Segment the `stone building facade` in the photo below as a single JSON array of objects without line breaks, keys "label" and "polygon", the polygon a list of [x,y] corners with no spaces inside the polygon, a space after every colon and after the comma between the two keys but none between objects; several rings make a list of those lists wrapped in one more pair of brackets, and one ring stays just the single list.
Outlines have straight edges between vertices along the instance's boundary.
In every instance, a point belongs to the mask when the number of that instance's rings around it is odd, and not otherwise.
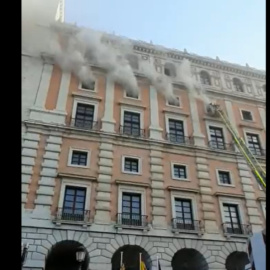
[{"label": "stone building facade", "polygon": [[[243,138],[265,167],[265,90],[265,72],[187,53],[159,48],[147,43],[133,41],[133,55],[136,63],[134,71],[140,90],[138,96],[133,96],[107,76],[104,67],[92,66],[96,80],[92,89],[86,89],[73,74],[61,71],[48,56],[39,57],[23,54],[22,59],[22,220],[22,240],[30,244],[25,269],[52,269],[51,265],[59,243],[77,243],[87,250],[87,266],[81,270],[97,270],[118,269],[121,250],[128,266],[127,256],[133,252],[135,257],[141,252],[148,269],[155,267],[158,256],[162,270],[191,269],[211,270],[222,269],[233,270],[245,261],[246,241],[251,231],[260,231],[265,225],[265,196],[246,163],[232,143],[232,138],[222,121],[207,114],[206,105],[184,88],[179,76],[179,65],[185,57],[191,62],[192,72],[198,83],[204,84],[207,96],[218,103],[227,114],[239,135]],[[157,92],[140,70],[140,65],[145,60],[156,66],[157,71],[170,77],[178,103],[170,104],[163,95]]]}]

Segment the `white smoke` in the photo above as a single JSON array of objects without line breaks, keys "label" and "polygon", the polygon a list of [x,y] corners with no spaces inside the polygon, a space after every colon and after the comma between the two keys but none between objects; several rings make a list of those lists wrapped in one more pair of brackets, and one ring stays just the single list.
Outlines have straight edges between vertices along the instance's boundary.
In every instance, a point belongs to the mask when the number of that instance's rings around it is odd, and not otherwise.
[{"label": "white smoke", "polygon": [[[74,73],[80,81],[86,84],[91,84],[94,79],[91,68],[88,63],[90,61],[105,69],[108,75],[116,82],[122,85],[125,89],[134,93],[138,93],[138,89],[137,80],[127,59],[127,55],[133,51],[133,44],[127,39],[112,37],[93,30],[78,27],[61,23],[55,23],[55,17],[58,0],[22,0],[22,45],[23,51],[36,55],[43,53],[51,55],[62,70]],[[153,86],[169,100],[175,99],[173,91],[172,81],[169,77],[157,72],[154,65],[146,61],[140,63],[140,70],[149,80]],[[192,75],[189,61],[185,59],[180,66],[179,75],[189,92],[193,95],[209,103],[202,87],[198,85]]]}]

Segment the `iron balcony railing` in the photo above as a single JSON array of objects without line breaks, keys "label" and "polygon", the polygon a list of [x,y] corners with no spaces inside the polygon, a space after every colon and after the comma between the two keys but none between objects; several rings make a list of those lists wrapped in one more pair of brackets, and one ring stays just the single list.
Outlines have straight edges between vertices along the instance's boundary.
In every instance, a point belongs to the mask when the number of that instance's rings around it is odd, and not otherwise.
[{"label": "iron balcony railing", "polygon": [[144,138],[146,137],[146,133],[145,129],[141,129],[133,127],[128,126],[124,126],[120,125],[119,129],[119,133],[122,135],[125,135],[135,137],[139,137]]},{"label": "iron balcony railing", "polygon": [[202,230],[202,221],[198,220],[186,220],[179,218],[173,218],[172,221],[172,228],[176,230],[183,230],[199,232]]},{"label": "iron balcony railing", "polygon": [[209,142],[208,140],[208,145],[211,149],[220,150],[235,151],[235,147],[233,143],[229,143],[219,142],[214,140],[210,140]]},{"label": "iron balcony railing", "polygon": [[92,121],[84,120],[80,119],[72,118],[70,122],[70,127],[77,128],[77,129],[90,130],[99,130],[100,128],[100,126],[99,121]]},{"label": "iron balcony railing", "polygon": [[143,215],[127,213],[117,213],[117,225],[124,226],[141,227],[146,227],[148,224],[148,217],[147,215]]},{"label": "iron balcony railing", "polygon": [[247,236],[252,235],[252,229],[251,225],[247,224],[242,224],[226,222],[222,224],[224,234],[229,234],[242,235]]},{"label": "iron balcony railing", "polygon": [[194,145],[194,138],[190,136],[185,136],[177,135],[173,133],[166,133],[166,140],[168,140],[170,142],[177,144],[190,145]]},{"label": "iron balcony railing", "polygon": [[57,208],[56,216],[55,217],[56,221],[62,221],[79,222],[77,221],[85,222],[89,222],[90,220],[90,210],[79,210],[67,208]]},{"label": "iron balcony railing", "polygon": [[259,148],[249,147],[250,152],[255,156],[261,157],[265,157],[266,155],[266,150],[261,148],[257,149]]}]

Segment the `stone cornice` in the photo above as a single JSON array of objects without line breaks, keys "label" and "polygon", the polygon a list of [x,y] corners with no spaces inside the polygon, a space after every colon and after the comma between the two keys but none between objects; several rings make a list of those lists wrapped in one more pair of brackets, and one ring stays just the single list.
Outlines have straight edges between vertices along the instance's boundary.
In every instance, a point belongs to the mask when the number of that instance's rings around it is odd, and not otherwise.
[{"label": "stone cornice", "polygon": [[146,44],[137,44],[133,41],[135,43],[133,47],[134,51],[140,52],[141,53],[150,54],[154,56],[169,58],[173,60],[183,60],[184,58],[188,59],[191,63],[209,67],[232,73],[239,74],[245,76],[252,77],[264,80],[266,79],[266,75],[264,71],[262,71],[234,64],[229,63],[222,61],[191,54],[179,51],[175,51],[167,49],[168,48],[159,49],[153,45],[145,43]]}]

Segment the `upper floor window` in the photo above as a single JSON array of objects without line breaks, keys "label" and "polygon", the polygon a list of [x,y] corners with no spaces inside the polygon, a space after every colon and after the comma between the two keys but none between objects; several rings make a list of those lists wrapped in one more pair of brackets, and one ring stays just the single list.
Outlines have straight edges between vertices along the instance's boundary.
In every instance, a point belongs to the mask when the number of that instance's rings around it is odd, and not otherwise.
[{"label": "upper floor window", "polygon": [[126,56],[126,60],[127,59],[129,63],[132,68],[138,70],[139,68],[139,64],[137,55],[129,54]]},{"label": "upper floor window", "polygon": [[209,74],[205,71],[201,71],[200,74],[200,79],[202,84],[207,85],[211,85],[211,79]]},{"label": "upper floor window", "polygon": [[194,230],[194,222],[192,206],[192,201],[189,199],[175,198],[174,205],[175,203],[175,225],[177,229]]},{"label": "upper floor window", "polygon": [[179,97],[176,97],[172,98],[167,101],[167,105],[176,107],[180,107],[180,101]]},{"label": "upper floor window", "polygon": [[219,149],[225,149],[225,144],[224,140],[223,129],[218,127],[210,126],[209,125],[210,139],[210,145],[212,148]]},{"label": "upper floor window", "polygon": [[140,172],[140,159],[135,157],[123,157],[122,162],[123,162],[122,167],[122,172],[126,173],[139,174]]},{"label": "upper floor window", "polygon": [[135,99],[139,99],[139,94],[140,93],[136,92],[130,90],[126,90],[125,93],[125,97]]},{"label": "upper floor window", "polygon": [[78,103],[77,104],[77,105],[74,122],[75,127],[77,127],[85,129],[92,129],[93,125],[94,115],[95,106],[90,104]]},{"label": "upper floor window", "polygon": [[184,126],[183,121],[174,119],[170,119],[168,120],[169,128],[169,139],[171,142],[180,143],[185,143],[184,128]]},{"label": "upper floor window", "polygon": [[173,162],[172,167],[172,178],[176,180],[187,180],[187,167],[186,165],[178,164],[174,164]]},{"label": "upper floor window", "polygon": [[80,88],[84,90],[96,91],[95,90],[95,83],[96,85],[95,81],[90,81],[92,82],[82,82]]},{"label": "upper floor window", "polygon": [[90,151],[84,150],[74,149],[70,149],[69,158],[68,166],[81,167],[88,167],[89,163],[90,155]]},{"label": "upper floor window", "polygon": [[244,92],[243,85],[243,84],[240,79],[236,78],[233,78],[233,84],[235,91],[240,92]]},{"label": "upper floor window", "polygon": [[164,73],[166,76],[175,77],[176,77],[176,71],[175,66],[171,63],[165,63],[164,68]]},{"label": "upper floor window", "polygon": [[224,185],[231,185],[232,183],[230,175],[230,172],[226,171],[224,171],[218,170],[218,176],[219,184]]},{"label": "upper floor window", "polygon": [[262,151],[259,139],[259,135],[257,134],[248,133],[246,134],[247,138],[247,141],[249,148],[253,155],[263,156],[262,155]]},{"label": "upper floor window", "polygon": [[243,234],[240,217],[238,206],[239,205],[228,203],[223,203],[224,217],[224,221],[226,225],[226,232],[232,234]]},{"label": "upper floor window", "polygon": [[251,120],[253,120],[252,113],[249,111],[242,110],[242,112],[241,110],[243,120],[253,121]]},{"label": "upper floor window", "polygon": [[62,219],[69,220],[74,220],[80,221],[84,220],[85,205],[86,195],[86,188],[74,186],[66,186],[65,191],[65,193],[63,203],[62,215]]},{"label": "upper floor window", "polygon": [[128,111],[124,111],[123,128],[123,134],[135,136],[140,136],[141,132],[140,125],[140,113]]}]

